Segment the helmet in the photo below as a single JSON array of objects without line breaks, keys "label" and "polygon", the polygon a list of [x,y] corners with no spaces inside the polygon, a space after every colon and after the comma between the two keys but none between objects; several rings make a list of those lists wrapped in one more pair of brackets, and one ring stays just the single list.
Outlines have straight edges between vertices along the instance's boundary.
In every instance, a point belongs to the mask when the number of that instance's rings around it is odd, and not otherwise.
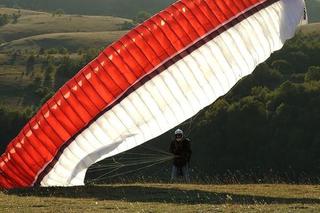
[{"label": "helmet", "polygon": [[180,134],[183,135],[183,131],[181,129],[177,129],[175,132],[175,136],[176,135]]},{"label": "helmet", "polygon": [[177,129],[175,132],[175,137],[177,140],[181,140],[183,137],[183,131],[181,129]]}]

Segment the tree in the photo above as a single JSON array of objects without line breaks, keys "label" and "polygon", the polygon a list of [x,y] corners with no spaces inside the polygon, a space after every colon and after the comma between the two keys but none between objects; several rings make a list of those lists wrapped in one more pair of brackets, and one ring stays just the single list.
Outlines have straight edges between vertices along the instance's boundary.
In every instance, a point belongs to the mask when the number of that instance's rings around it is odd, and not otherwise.
[{"label": "tree", "polygon": [[61,16],[65,14],[64,10],[62,9],[59,9],[55,10],[52,14],[53,17],[57,15],[57,16]]},{"label": "tree", "polygon": [[54,68],[53,64],[49,63],[45,71],[44,76],[43,82],[42,86],[45,87],[52,88],[53,86],[53,80],[52,76],[55,71],[55,66]]},{"label": "tree", "polygon": [[287,60],[292,66],[295,70],[296,73],[301,73],[305,72],[309,63],[309,56],[305,53],[301,51],[295,51],[293,52],[289,52],[287,58]]},{"label": "tree", "polygon": [[18,54],[20,53],[16,51],[14,52],[13,52],[9,60],[9,64],[12,65],[14,65],[16,62],[20,54]]},{"label": "tree", "polygon": [[11,17],[12,17],[12,24],[14,24],[18,23],[18,20],[21,16],[21,14],[17,13],[19,14],[13,13]]},{"label": "tree", "polygon": [[135,25],[139,24],[143,22],[147,19],[151,17],[151,14],[145,11],[142,11],[138,12],[138,14],[133,18],[133,22]]},{"label": "tree", "polygon": [[39,50],[38,55],[41,55],[45,54],[45,50],[42,46]]},{"label": "tree", "polygon": [[31,84],[30,83],[29,88],[32,90],[36,90],[41,87],[41,81],[42,83],[41,78],[40,76],[36,76],[33,80]]},{"label": "tree", "polygon": [[291,64],[287,61],[282,59],[277,60],[273,61],[271,65],[272,67],[272,68],[276,69],[282,73],[283,74],[289,74],[293,73],[293,69]]},{"label": "tree", "polygon": [[64,57],[63,57],[57,68],[54,78],[54,88],[57,89],[61,87],[67,80],[71,78],[74,74],[80,70],[82,64],[77,61],[71,59],[70,57],[66,56]]},{"label": "tree", "polygon": [[121,30],[129,30],[135,27],[135,23],[132,21],[125,21],[121,24],[120,29]]},{"label": "tree", "polygon": [[59,50],[55,48],[51,48],[47,50],[47,53],[50,54],[55,54],[59,53]]},{"label": "tree", "polygon": [[46,58],[42,60],[41,65],[41,69],[42,71],[46,71],[47,67],[48,69],[49,64],[53,64],[53,57],[49,55],[48,54]]},{"label": "tree", "polygon": [[137,25],[141,23],[147,19],[151,17],[151,14],[145,11],[140,11],[133,19],[132,21],[124,21],[120,26],[120,30],[128,30],[133,28]]},{"label": "tree", "polygon": [[4,106],[5,105],[0,105],[0,133],[1,137],[0,146],[0,154],[3,153],[7,145],[13,137],[17,135],[17,134],[26,122],[34,112],[30,110],[29,106],[24,110],[19,110],[12,107]]},{"label": "tree", "polygon": [[63,47],[59,49],[59,53],[64,55],[68,53],[68,50],[65,48]]},{"label": "tree", "polygon": [[6,14],[0,14],[0,26],[3,26],[9,23],[9,19],[10,20],[8,15]]},{"label": "tree", "polygon": [[26,74],[28,75],[33,71],[36,60],[35,56],[33,55],[32,55],[27,59],[26,66]]},{"label": "tree", "polygon": [[311,66],[310,68],[309,66],[307,73],[305,75],[305,80],[306,82],[311,81],[320,81],[320,67],[316,66]]}]

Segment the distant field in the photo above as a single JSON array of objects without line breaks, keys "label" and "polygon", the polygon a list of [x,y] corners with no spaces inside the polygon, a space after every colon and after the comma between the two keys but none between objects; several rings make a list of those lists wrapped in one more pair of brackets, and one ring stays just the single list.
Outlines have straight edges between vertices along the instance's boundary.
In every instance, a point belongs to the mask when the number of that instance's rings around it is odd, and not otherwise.
[{"label": "distant field", "polygon": [[0,192],[0,212],[160,212],[248,212],[319,212],[320,208],[320,187],[316,185],[284,185],[280,184],[270,185],[228,185],[164,184],[115,184],[113,185],[102,185],[82,187],[64,188],[47,188],[6,191]]},{"label": "distant field", "polygon": [[[86,32],[95,32],[118,31],[120,28],[122,23],[129,20],[123,18],[107,16],[92,16],[70,15],[53,16],[52,14],[47,13],[28,11],[24,11],[26,12],[21,12],[22,16],[18,19],[18,23],[14,24],[11,23],[4,26],[0,27],[0,39],[1,39],[7,42],[27,37],[38,35],[54,33]],[[9,14],[17,12],[16,10],[5,8],[0,8],[0,13],[7,13]]]},{"label": "distant field", "polygon": [[62,33],[57,33],[45,34],[34,36],[24,38],[12,41],[0,46],[0,52],[6,52],[14,50],[38,50],[41,48],[47,49],[54,48],[60,48],[64,47],[70,51],[76,51],[81,48],[84,49],[91,48],[95,48],[99,49],[108,45],[117,39],[127,31],[108,31],[106,32],[84,32]]},{"label": "distant field", "polygon": [[315,33],[315,32],[319,33],[320,31],[320,23],[311,23],[313,24],[309,24],[307,25],[302,27],[301,30],[303,33]]},{"label": "distant field", "polygon": [[0,64],[2,64],[7,63],[7,62],[9,58],[7,54],[0,54]]},{"label": "distant field", "polygon": [[30,10],[23,9],[7,8],[3,7],[1,8],[0,9],[0,14],[6,14],[10,15],[14,13],[18,14],[19,13],[23,16],[29,15],[33,15],[46,14],[45,12],[42,12]]}]

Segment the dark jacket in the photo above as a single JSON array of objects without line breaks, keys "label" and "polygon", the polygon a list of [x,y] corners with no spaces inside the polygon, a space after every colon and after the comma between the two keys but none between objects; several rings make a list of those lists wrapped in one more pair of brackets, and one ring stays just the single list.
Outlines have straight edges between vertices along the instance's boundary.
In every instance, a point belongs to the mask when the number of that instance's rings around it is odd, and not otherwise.
[{"label": "dark jacket", "polygon": [[191,150],[190,139],[186,138],[183,138],[181,142],[180,140],[179,142],[175,140],[172,141],[170,147],[170,152],[175,155],[173,162],[174,165],[178,167],[182,167],[189,163],[191,156],[192,152]]}]

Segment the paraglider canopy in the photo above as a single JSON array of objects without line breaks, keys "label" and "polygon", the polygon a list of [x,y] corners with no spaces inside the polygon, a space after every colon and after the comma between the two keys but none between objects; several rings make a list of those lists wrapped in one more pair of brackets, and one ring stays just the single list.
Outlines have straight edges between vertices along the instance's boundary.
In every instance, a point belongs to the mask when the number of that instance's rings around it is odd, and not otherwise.
[{"label": "paraglider canopy", "polygon": [[43,186],[64,186],[83,185],[85,174],[89,166],[105,158],[113,156],[137,146],[165,132],[191,117],[226,93],[243,77],[251,73],[258,64],[266,60],[272,52],[281,48],[286,40],[292,37],[304,14],[304,0],[253,0],[249,1],[229,0],[205,0],[199,1],[181,0],[170,6],[135,28],[104,50],[92,61],[82,69],[61,88],[57,92],[37,113],[11,142],[0,159],[0,186],[6,188],[30,187],[39,184]]}]

